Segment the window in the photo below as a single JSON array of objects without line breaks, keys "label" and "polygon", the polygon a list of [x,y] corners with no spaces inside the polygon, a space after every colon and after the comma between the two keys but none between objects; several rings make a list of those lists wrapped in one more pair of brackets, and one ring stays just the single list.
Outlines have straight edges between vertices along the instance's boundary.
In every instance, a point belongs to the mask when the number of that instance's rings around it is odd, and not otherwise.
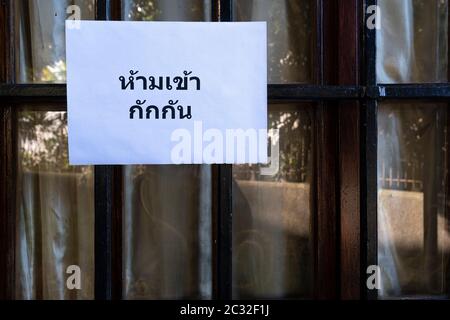
[{"label": "window", "polygon": [[[0,291],[0,299],[333,299],[448,298],[450,239],[448,205],[448,116],[446,99],[450,96],[448,81],[448,0],[342,0],[338,1],[286,0],[63,0],[7,0],[0,5]],[[68,166],[67,153],[64,19],[79,7],[82,19],[146,21],[268,21],[268,88],[269,164],[264,166],[231,165],[193,166]],[[74,264],[82,267],[82,290],[76,292],[65,289],[66,268]],[[365,278],[367,266],[380,266],[381,290],[367,290]],[[366,27],[371,5],[378,5],[382,18],[379,30]]]}]

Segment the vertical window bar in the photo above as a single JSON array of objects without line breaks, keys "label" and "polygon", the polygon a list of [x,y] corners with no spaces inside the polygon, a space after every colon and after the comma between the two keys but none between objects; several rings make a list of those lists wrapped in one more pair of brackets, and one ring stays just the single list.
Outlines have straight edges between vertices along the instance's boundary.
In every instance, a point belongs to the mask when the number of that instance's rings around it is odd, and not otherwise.
[{"label": "vertical window bar", "polygon": [[[17,152],[14,148],[15,143],[14,130],[15,110],[4,101],[0,103],[0,154],[0,221],[0,300],[10,299],[14,299],[15,277],[14,278],[15,264],[15,232],[16,228],[15,221],[16,214],[15,207],[15,182],[16,170],[15,168]],[[14,1],[0,1],[0,82],[5,83],[14,83],[14,59],[13,48],[14,48],[13,11]]]},{"label": "vertical window bar", "polygon": [[108,300],[112,299],[112,212],[112,177],[113,173],[112,166],[95,166],[95,300]]},{"label": "vertical window bar", "polygon": [[[447,153],[445,159],[444,167],[446,171],[445,182],[445,204],[444,208],[445,212],[445,216],[450,216],[449,212],[450,206],[448,203],[450,196],[450,175],[449,171],[450,167],[450,158],[448,154],[448,149],[450,145],[450,111],[447,109],[446,122],[445,128],[446,140],[445,145],[447,149]],[[447,288],[447,295],[450,296],[450,263],[447,263],[446,269],[444,270],[445,274],[445,280],[444,287]],[[447,36],[447,45],[450,49],[450,23],[448,23]],[[447,71],[447,76],[450,82],[450,63]],[[450,17],[450,6],[448,6],[448,17]],[[449,108],[450,106],[448,103],[446,108]]]},{"label": "vertical window bar", "polygon": [[[95,300],[111,300],[113,296],[112,286],[113,278],[112,272],[113,258],[112,248],[113,226],[112,211],[113,213],[113,192],[112,188],[113,184],[113,175],[114,173],[113,166],[95,166],[95,281]],[[111,20],[110,12],[111,0],[97,0],[96,5],[96,20]]]},{"label": "vertical window bar", "polygon": [[[214,264],[215,282],[215,298],[221,300],[230,300],[232,297],[232,165],[219,165],[217,168],[217,186],[218,202],[217,215],[215,227],[215,260]],[[232,21],[232,0],[214,0],[212,4],[212,21]]]},{"label": "vertical window bar", "polygon": [[[337,120],[338,115],[335,101],[320,101],[315,109],[314,134],[315,147],[314,176],[315,203],[313,227],[314,233],[314,251],[315,259],[314,274],[315,278],[314,295],[315,299],[336,299],[338,290],[338,276],[337,246],[338,242],[337,231],[338,219],[336,191],[337,187],[337,178],[336,174],[337,168],[337,151],[338,141]],[[334,70],[337,64],[337,56],[334,51],[337,44],[337,38],[335,34],[337,22],[337,2],[316,0],[317,32],[316,38],[317,43],[316,48],[317,52],[316,69],[317,85],[328,85],[336,83],[336,74]]]},{"label": "vertical window bar", "polygon": [[232,197],[232,165],[220,165],[219,168],[218,180],[219,185],[218,189],[219,195],[219,215],[217,220],[218,224],[217,241],[217,286],[218,284],[217,298],[221,300],[230,300],[232,297]]},{"label": "vertical window bar", "polygon": [[[112,167],[112,185],[109,186],[112,190],[112,217],[111,228],[112,232],[111,241],[111,258],[112,262],[111,271],[111,279],[112,283],[111,287],[112,291],[112,299],[117,300],[122,299],[122,287],[123,283],[122,278],[123,273],[122,264],[122,235],[123,197],[123,167],[117,165]],[[108,7],[109,20],[120,21],[122,17],[121,6],[121,0],[109,0]]]},{"label": "vertical window bar", "polygon": [[15,183],[16,170],[15,161],[17,153],[14,148],[15,138],[13,134],[14,130],[15,116],[14,118],[15,111],[9,106],[2,105],[0,108],[0,150],[1,154],[0,165],[0,179],[1,183],[0,192],[0,300],[10,299],[14,299],[15,277],[15,232],[16,228],[15,219],[16,215],[15,206],[15,193],[11,190],[16,190]]},{"label": "vertical window bar", "polygon": [[228,22],[232,21],[233,17],[232,16],[232,0],[221,0],[219,1],[220,5],[220,21],[224,22]]},{"label": "vertical window bar", "polygon": [[[361,260],[355,258],[361,256],[360,219],[360,199],[359,195],[360,187],[360,138],[359,134],[360,104],[356,101],[340,101],[339,106],[339,171],[340,196],[340,232],[340,258],[340,297],[345,300],[352,299],[360,299],[361,293]],[[359,84],[361,59],[359,59],[360,47],[360,26],[362,5],[359,0],[339,1],[339,17],[347,17],[339,21],[339,39],[344,41],[339,41],[338,52],[345,53],[339,55],[338,64],[338,85]]]},{"label": "vertical window bar", "polygon": [[112,0],[96,0],[96,20],[111,20],[111,5]]},{"label": "vertical window bar", "polygon": [[[363,256],[361,285],[363,286],[362,292],[365,294],[367,299],[377,299],[378,295],[376,290],[369,290],[366,286],[366,270],[368,266],[374,265],[378,265],[377,252],[377,183],[377,101],[372,99],[367,99],[362,109],[361,116],[361,131],[361,198],[362,240]],[[366,86],[376,86],[376,28],[368,28],[367,21],[372,14],[366,10],[371,6],[377,5],[377,0],[366,0],[364,8],[364,19],[363,23],[364,35],[365,66],[366,64],[365,77]]]}]

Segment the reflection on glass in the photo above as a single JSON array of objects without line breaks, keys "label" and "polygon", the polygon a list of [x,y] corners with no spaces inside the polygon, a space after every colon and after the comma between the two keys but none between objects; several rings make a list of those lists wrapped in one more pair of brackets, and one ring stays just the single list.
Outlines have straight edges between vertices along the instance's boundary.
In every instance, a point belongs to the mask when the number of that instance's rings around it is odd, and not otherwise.
[{"label": "reflection on glass", "polygon": [[211,297],[212,286],[211,263],[211,169],[207,166],[126,166],[124,180],[124,297],[128,299],[169,299],[192,298],[206,299]]},{"label": "reflection on glass", "polygon": [[[212,241],[211,166],[126,166],[124,174],[124,216],[123,239],[123,294],[125,299],[169,299],[188,298],[209,299],[212,294]],[[122,4],[123,20],[155,20],[204,21],[209,20],[211,9],[209,0],[124,0]]]},{"label": "reflection on glass", "polygon": [[448,135],[447,122],[448,116],[445,105],[420,103],[410,104],[406,103],[398,104],[382,103],[379,108],[378,123],[378,262],[381,269],[381,288],[379,292],[380,298],[394,298],[426,296],[431,295],[444,296],[449,294],[450,219],[448,201],[448,182],[446,178],[448,167]]},{"label": "reflection on glass", "polygon": [[313,81],[313,52],[314,40],[313,17],[315,16],[314,7],[314,1],[310,0],[248,0],[246,1],[234,0],[234,21],[267,21],[268,25],[268,74],[270,83],[282,83],[293,82],[308,83]]},{"label": "reflection on glass", "polygon": [[377,32],[377,82],[382,83],[447,82],[448,58],[448,0],[378,0],[381,15],[380,28]]},{"label": "reflection on glass", "polygon": [[152,21],[210,21],[211,11],[210,0],[128,0],[124,0],[122,3],[122,16],[123,20]]},{"label": "reflection on glass", "polygon": [[50,82],[59,83],[66,81],[65,42],[65,20],[75,13],[71,10],[67,13],[68,9],[72,5],[78,6],[83,20],[95,20],[95,0],[15,0],[16,60],[16,83],[46,83]]},{"label": "reflection on glass", "polygon": [[270,166],[242,165],[234,166],[233,173],[234,178],[233,191],[233,298],[300,298],[312,296],[313,262],[312,233],[312,197],[311,193],[313,158],[312,108],[301,105],[271,105],[269,108]]},{"label": "reflection on glass", "polygon": [[[18,219],[16,250],[16,298],[21,299],[92,299],[94,294],[93,290],[94,278],[94,192],[93,171],[92,167],[79,166],[73,167],[68,165],[67,150],[67,116],[65,112],[39,112],[23,110],[18,114],[18,125],[19,157],[17,191]],[[68,290],[66,286],[67,275],[66,268],[71,265],[79,265],[82,271],[81,290]]]}]

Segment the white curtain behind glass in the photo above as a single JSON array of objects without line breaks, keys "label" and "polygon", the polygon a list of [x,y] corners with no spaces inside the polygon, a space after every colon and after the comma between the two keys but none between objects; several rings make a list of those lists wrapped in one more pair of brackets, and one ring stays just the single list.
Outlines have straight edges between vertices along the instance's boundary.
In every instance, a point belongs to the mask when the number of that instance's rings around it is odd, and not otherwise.
[{"label": "white curtain behind glass", "polygon": [[79,6],[81,14],[81,18],[85,20],[95,20],[95,0],[18,0],[15,5],[16,11],[15,15],[16,27],[18,34],[16,41],[16,83],[49,82],[53,82],[58,83],[65,82],[66,78],[65,47],[65,21],[68,16],[67,9],[70,5],[75,5]]},{"label": "white curtain behind glass", "polygon": [[[446,226],[448,219],[445,203],[444,180],[446,172],[444,159],[445,145],[445,130],[446,108],[438,104],[425,104],[421,102],[396,104],[384,102],[379,104],[378,115],[378,173],[379,183],[378,206],[378,260],[382,270],[382,287],[379,293],[383,298],[435,294],[439,295],[445,292],[445,272],[450,247],[448,230]],[[381,19],[381,28],[377,33],[377,83],[407,83],[446,82],[448,65],[447,31],[448,19],[448,0],[379,0]]]},{"label": "white curtain behind glass", "polygon": [[[93,298],[94,268],[93,240],[93,173],[90,167],[68,167],[67,156],[67,134],[65,113],[57,112],[38,112],[24,111],[19,113],[18,121],[19,141],[19,154],[17,192],[18,219],[16,249],[16,297],[20,299],[86,299]],[[17,32],[15,52],[16,56],[16,83],[47,82],[65,82],[65,51],[64,22],[67,16],[66,8],[73,4],[80,6],[82,19],[94,19],[94,0],[15,0],[15,14],[14,19]],[[78,291],[69,291],[66,287],[66,268],[70,265],[79,265],[82,271],[82,289]]]},{"label": "white curtain behind glass", "polygon": [[[16,254],[16,298],[24,299],[92,299],[94,284],[94,213],[93,167],[69,167],[67,159],[67,118],[65,112],[34,112],[25,110],[19,113],[18,122],[19,155],[17,193],[17,204],[18,208]],[[66,286],[67,275],[66,270],[69,265],[77,265],[82,269],[81,290],[68,290]]]},{"label": "white curtain behind glass", "polygon": [[377,33],[377,83],[406,83],[429,82],[447,82],[448,55],[447,46],[448,4],[447,0],[378,0],[381,16],[381,28]]}]

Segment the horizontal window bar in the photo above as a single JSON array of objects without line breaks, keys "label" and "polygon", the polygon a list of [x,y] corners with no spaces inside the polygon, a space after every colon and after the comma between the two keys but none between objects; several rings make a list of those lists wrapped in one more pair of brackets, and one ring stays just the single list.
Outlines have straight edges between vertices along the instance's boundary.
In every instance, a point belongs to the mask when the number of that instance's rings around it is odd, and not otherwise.
[{"label": "horizontal window bar", "polygon": [[[278,101],[301,100],[339,99],[356,99],[361,96],[362,88],[355,86],[321,86],[297,84],[275,84],[273,85],[268,85],[268,90],[269,100]],[[0,97],[5,98],[33,98],[38,97],[42,98],[49,97],[66,98],[66,84],[20,84],[14,85],[4,84],[0,86]]]},{"label": "horizontal window bar", "polygon": [[[304,84],[268,84],[268,98],[270,102],[285,102],[311,100],[332,100],[355,99],[364,99],[364,98],[381,100],[386,99],[443,99],[450,98],[450,84],[382,84],[375,86],[368,87],[358,86],[323,86]],[[62,101],[66,101],[66,84],[0,84],[0,97],[5,100],[14,101],[29,102],[40,101],[48,99]]]},{"label": "horizontal window bar", "polygon": [[0,97],[7,100],[12,101],[20,100],[26,102],[31,99],[36,100],[36,99],[41,100],[50,99],[66,100],[66,84],[18,84],[14,85],[6,84],[0,84]]},{"label": "horizontal window bar", "polygon": [[364,91],[362,87],[356,86],[321,86],[313,85],[291,84],[272,84],[268,86],[268,97],[270,101],[284,101],[307,100],[321,100],[325,99],[329,100],[348,99],[357,99],[361,97]]},{"label": "horizontal window bar", "polygon": [[381,84],[372,87],[368,87],[366,91],[366,96],[371,99],[376,99],[380,100],[385,99],[423,99],[450,98],[450,84],[444,84],[440,83],[438,84]]}]

